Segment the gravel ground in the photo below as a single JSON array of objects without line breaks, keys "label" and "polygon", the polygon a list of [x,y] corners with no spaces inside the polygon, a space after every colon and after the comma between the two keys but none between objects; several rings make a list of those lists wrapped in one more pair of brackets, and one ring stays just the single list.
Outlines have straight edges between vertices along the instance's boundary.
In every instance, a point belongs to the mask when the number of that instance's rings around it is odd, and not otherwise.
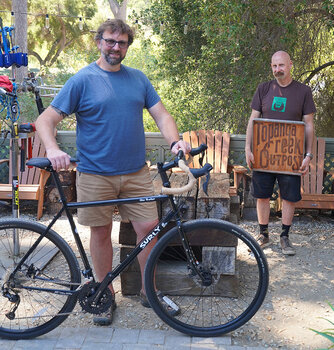
[{"label": "gravel ground", "polygon": [[[273,244],[265,249],[270,271],[270,283],[267,296],[261,308],[253,318],[245,325],[232,333],[234,344],[239,344],[251,346],[261,345],[284,349],[316,349],[330,346],[329,341],[311,331],[310,328],[322,330],[331,326],[323,318],[334,320],[334,314],[326,302],[334,303],[333,287],[334,283],[334,220],[328,216],[313,216],[302,215],[295,218],[291,231],[290,237],[297,251],[295,256],[283,256],[279,247],[280,222],[278,218],[272,218],[269,227]],[[118,307],[115,314],[113,326],[125,328],[148,329],[170,329],[152,311],[141,306],[138,296],[129,297],[121,294],[120,282],[118,278],[114,285]],[[62,326],[71,326],[75,327],[92,325],[92,315],[82,313],[77,305],[77,314],[69,317]],[[61,218],[56,224],[55,231],[62,235],[74,248],[74,241],[70,233],[70,228],[65,218]],[[114,246],[114,262],[119,263],[119,249],[118,238],[119,222],[116,216],[112,234]],[[258,230],[258,223],[251,221],[241,221],[240,226],[251,234],[256,234]],[[86,249],[88,249],[89,239],[89,230],[78,224],[78,229]],[[52,216],[44,215],[41,222],[46,223],[50,220]]]}]

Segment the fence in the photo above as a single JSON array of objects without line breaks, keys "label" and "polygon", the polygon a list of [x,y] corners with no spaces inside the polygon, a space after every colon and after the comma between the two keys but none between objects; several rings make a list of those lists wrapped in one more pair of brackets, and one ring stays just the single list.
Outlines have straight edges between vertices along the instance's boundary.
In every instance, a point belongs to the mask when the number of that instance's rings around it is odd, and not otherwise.
[{"label": "fence", "polygon": [[[170,159],[171,155],[169,147],[160,133],[146,132],[146,157],[152,164],[156,164],[158,162],[163,162]],[[231,135],[230,151],[229,156],[229,163],[232,165],[237,164],[246,166],[244,149],[245,147],[245,135]],[[59,131],[57,134],[57,140],[62,150],[63,150],[75,158],[76,148],[76,135],[74,131]],[[334,138],[325,138],[326,143],[325,158],[325,170],[330,171],[334,171]],[[0,140],[1,145],[0,150],[0,159],[8,159],[9,155],[9,139],[4,140]],[[6,163],[0,165],[0,183],[8,183],[8,167]],[[324,180],[324,193],[329,193],[333,181],[330,175],[327,175]]]}]

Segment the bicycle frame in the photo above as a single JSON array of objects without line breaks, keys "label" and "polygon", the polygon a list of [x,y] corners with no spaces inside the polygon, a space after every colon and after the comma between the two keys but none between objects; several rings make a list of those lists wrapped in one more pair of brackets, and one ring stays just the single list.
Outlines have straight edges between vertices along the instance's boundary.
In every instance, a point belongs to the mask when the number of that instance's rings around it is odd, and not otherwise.
[{"label": "bicycle frame", "polygon": [[[62,188],[59,176],[56,171],[52,170],[51,174],[54,180],[60,195],[60,200],[63,206],[54,217],[45,230],[45,231],[35,242],[20,261],[12,273],[13,276],[22,266],[27,258],[38,245],[62,214],[65,212],[71,227],[72,232],[84,266],[82,273],[86,279],[93,280],[93,273],[81,240],[70,209],[84,208],[89,207],[119,205],[133,203],[159,201],[164,201],[169,200],[172,208],[159,222],[136,246],[126,258],[126,259],[109,272],[101,282],[96,294],[97,301],[102,293],[99,292],[105,290],[110,283],[133,261],[141,251],[145,249],[150,242],[162,231],[173,218],[175,218],[177,227],[182,235],[181,220],[179,213],[180,208],[175,204],[173,195],[160,195],[119,199],[83,202],[67,202],[66,197]],[[80,287],[72,290],[26,287],[29,289],[44,291],[57,294],[69,295],[79,293]]]}]

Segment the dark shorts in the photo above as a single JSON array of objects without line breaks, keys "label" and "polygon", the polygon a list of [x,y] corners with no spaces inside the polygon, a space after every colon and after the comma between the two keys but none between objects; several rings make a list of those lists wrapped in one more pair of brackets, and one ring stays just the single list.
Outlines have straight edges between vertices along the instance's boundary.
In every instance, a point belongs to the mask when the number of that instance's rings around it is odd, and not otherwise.
[{"label": "dark shorts", "polygon": [[274,173],[265,172],[253,171],[252,177],[251,192],[254,198],[269,198],[272,196],[275,182],[277,178],[277,180],[280,192],[280,195],[282,199],[292,202],[297,202],[301,200],[301,177],[297,175],[278,174]]}]

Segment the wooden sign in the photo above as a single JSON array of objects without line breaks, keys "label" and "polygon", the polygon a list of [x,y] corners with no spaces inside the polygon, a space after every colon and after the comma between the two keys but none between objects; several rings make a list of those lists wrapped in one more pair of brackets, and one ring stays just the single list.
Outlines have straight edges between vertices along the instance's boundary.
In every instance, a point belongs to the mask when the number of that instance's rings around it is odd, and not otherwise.
[{"label": "wooden sign", "polygon": [[264,171],[269,172],[302,175],[298,172],[304,158],[304,133],[305,123],[303,122],[275,120],[258,118],[260,119],[254,119],[253,128],[253,137],[252,150],[254,158],[253,170]]}]

